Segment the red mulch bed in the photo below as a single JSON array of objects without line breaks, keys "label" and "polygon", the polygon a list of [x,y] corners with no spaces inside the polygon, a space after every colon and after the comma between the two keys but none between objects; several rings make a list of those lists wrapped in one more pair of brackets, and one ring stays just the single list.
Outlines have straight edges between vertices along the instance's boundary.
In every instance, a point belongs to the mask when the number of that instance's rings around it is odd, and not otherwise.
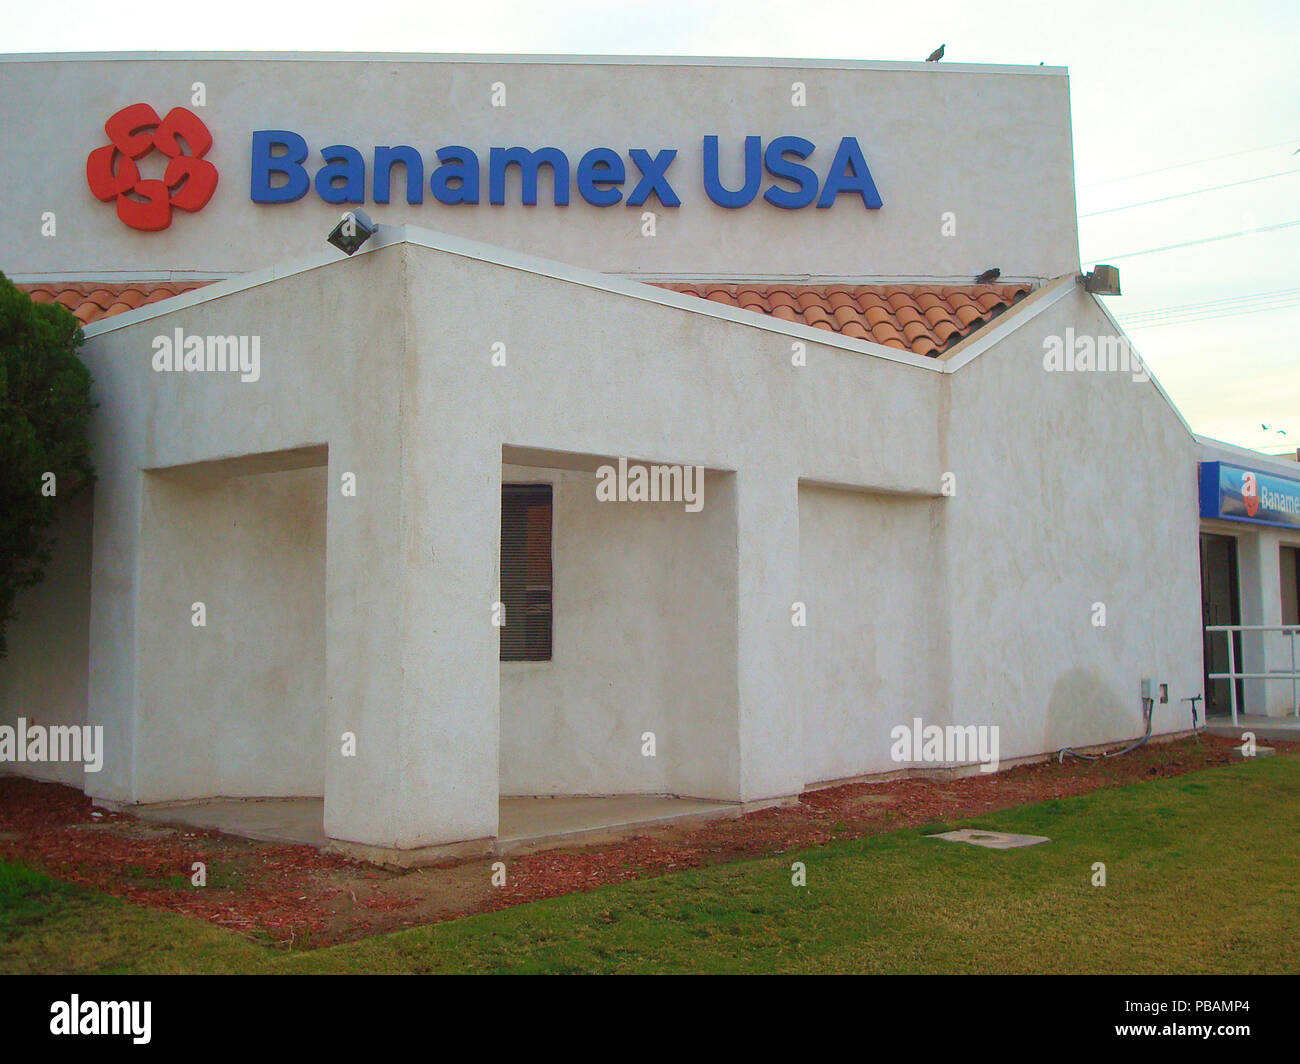
[{"label": "red mulch bed", "polygon": [[[449,862],[439,867],[403,872],[380,869],[305,846],[263,843],[187,826],[161,824],[92,808],[91,800],[70,787],[11,777],[0,778],[0,858],[21,860],[58,878],[147,906],[197,917],[274,945],[315,947],[397,929],[723,861],[771,855],[843,839],[955,819],[1147,779],[1172,776],[1234,761],[1231,740],[1208,736],[1147,746],[1122,757],[1102,762],[1054,761],[962,778],[914,778],[835,787],[804,794],[799,804],[691,826],[654,829],[620,841],[555,849],[505,858],[509,875],[504,888],[490,885],[492,857]],[[206,864],[208,886],[191,886],[192,864]],[[1300,750],[1300,744],[1273,744],[1281,749]]]}]

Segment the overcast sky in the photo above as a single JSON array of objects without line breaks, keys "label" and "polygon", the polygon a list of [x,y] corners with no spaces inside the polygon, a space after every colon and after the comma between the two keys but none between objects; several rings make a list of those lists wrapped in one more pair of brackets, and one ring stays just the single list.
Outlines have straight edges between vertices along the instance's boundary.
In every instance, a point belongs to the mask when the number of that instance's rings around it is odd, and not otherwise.
[{"label": "overcast sky", "polygon": [[[1300,0],[1238,0],[1234,3],[1158,0],[1097,4],[1051,0],[1028,5],[807,0],[677,0],[547,3],[500,0],[455,4],[393,0],[371,6],[221,1],[214,4],[107,7],[101,2],[59,0],[56,18],[42,4],[2,0],[4,52],[288,50],[684,55],[920,60],[942,42],[950,62],[1065,65],[1070,71],[1081,244],[1085,264],[1108,260],[1121,269],[1124,296],[1107,300],[1144,358],[1196,431],[1275,453],[1300,446],[1300,158],[1300,80],[1295,49],[1300,43]],[[1130,254],[1194,241],[1193,246],[1139,255]]]}]

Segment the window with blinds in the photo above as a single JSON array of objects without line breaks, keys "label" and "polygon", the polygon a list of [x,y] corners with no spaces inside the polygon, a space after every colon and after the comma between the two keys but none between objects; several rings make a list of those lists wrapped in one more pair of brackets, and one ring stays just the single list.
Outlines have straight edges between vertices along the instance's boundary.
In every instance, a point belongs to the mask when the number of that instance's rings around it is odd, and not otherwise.
[{"label": "window with blinds", "polygon": [[504,624],[500,629],[500,661],[548,661],[552,657],[552,486],[545,484],[505,484],[502,491],[500,590],[505,611]]}]

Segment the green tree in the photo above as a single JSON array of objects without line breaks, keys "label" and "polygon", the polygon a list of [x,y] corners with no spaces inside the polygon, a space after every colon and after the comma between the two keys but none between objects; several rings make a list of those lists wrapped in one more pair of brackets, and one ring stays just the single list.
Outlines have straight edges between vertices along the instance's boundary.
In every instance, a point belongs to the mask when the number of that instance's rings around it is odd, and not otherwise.
[{"label": "green tree", "polygon": [[89,454],[88,423],[94,405],[90,399],[91,375],[77,353],[85,340],[78,320],[60,304],[36,304],[0,272],[0,658],[6,654],[5,628],[17,614],[16,603],[19,593],[40,583],[52,556],[55,526],[61,503],[94,481],[94,473]]}]

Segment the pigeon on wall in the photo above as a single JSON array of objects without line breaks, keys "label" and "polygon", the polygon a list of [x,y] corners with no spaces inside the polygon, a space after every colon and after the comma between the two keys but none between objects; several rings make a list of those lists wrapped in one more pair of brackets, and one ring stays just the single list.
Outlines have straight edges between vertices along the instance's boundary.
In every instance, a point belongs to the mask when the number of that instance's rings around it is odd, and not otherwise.
[{"label": "pigeon on wall", "polygon": [[940,47],[931,53],[926,60],[926,62],[937,62],[943,58],[946,45],[941,43]]},{"label": "pigeon on wall", "polygon": [[996,281],[1000,276],[1000,268],[994,267],[983,272],[975,278],[975,283],[980,284],[987,284]]}]

